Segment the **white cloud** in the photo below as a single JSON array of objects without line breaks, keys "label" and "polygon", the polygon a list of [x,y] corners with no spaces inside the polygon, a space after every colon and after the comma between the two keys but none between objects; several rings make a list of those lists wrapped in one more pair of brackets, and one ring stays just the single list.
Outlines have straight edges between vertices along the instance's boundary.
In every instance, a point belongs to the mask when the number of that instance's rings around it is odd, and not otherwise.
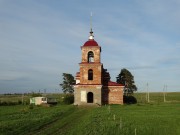
[{"label": "white cloud", "polygon": [[150,1],[146,2],[142,1],[137,1],[130,3],[125,1],[121,2],[111,2],[111,5],[106,2],[99,9],[98,4],[103,4],[99,2],[90,3],[91,7],[83,2],[68,5],[64,1],[47,3],[47,1],[42,3],[37,1],[15,1],[11,2],[5,1],[1,1],[0,8],[1,17],[0,26],[0,70],[1,78],[0,76],[1,89],[5,89],[10,79],[12,86],[8,89],[15,87],[18,89],[37,89],[41,88],[54,89],[58,89],[58,83],[62,80],[61,73],[68,72],[75,74],[79,69],[78,64],[81,59],[81,52],[80,48],[88,38],[89,34],[89,16],[90,10],[94,9],[93,23],[93,27],[95,38],[102,48],[102,60],[105,68],[109,69],[112,79],[115,80],[116,75],[119,73],[121,68],[128,68],[134,75],[137,83],[141,88],[146,82],[153,83],[152,89],[157,91],[162,84],[156,83],[160,80],[164,83],[170,84],[178,89],[179,84],[177,76],[180,74],[179,68],[180,64],[178,60],[180,59],[179,52],[180,51],[179,28],[180,19],[179,18],[180,10],[178,7],[180,3],[175,0],[171,2],[165,1]]}]

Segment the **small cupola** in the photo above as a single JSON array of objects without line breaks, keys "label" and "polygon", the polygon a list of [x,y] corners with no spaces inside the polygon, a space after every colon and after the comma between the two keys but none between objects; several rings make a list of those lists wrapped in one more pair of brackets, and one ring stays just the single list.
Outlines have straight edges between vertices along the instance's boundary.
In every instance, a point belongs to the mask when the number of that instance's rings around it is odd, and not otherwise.
[{"label": "small cupola", "polygon": [[82,46],[98,46],[98,44],[94,39],[94,37],[93,32],[91,27],[91,29],[89,39],[86,43],[85,41],[85,44]]},{"label": "small cupola", "polygon": [[93,40],[94,38],[92,28],[91,29],[89,39],[89,40]]}]

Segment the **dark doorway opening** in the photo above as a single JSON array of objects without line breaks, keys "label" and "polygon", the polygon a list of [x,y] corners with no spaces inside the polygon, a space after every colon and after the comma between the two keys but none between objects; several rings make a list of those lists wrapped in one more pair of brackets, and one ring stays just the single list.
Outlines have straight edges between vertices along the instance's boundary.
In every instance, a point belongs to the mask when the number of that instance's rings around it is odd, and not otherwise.
[{"label": "dark doorway opening", "polygon": [[93,93],[91,92],[90,91],[87,95],[87,103],[93,103]]}]

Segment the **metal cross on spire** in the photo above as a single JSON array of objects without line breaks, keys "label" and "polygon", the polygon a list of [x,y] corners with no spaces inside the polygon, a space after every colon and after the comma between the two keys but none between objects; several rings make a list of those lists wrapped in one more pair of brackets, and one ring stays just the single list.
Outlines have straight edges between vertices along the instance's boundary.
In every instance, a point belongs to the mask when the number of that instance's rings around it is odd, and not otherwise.
[{"label": "metal cross on spire", "polygon": [[90,18],[90,28],[92,32],[92,13],[91,11]]},{"label": "metal cross on spire", "polygon": [[90,34],[89,39],[94,39],[92,28],[92,13],[91,11],[90,20]]}]

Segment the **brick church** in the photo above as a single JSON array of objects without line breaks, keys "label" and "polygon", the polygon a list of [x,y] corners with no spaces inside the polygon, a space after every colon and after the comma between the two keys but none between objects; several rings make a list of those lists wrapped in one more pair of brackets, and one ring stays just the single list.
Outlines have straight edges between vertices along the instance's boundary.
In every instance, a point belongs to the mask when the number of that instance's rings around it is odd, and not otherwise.
[{"label": "brick church", "polygon": [[79,72],[76,73],[76,83],[74,86],[74,105],[86,105],[95,104],[99,105],[108,104],[123,104],[123,90],[124,86],[121,84],[119,84],[110,80],[110,75],[108,71],[107,73],[107,69],[104,69],[103,64],[102,62],[101,64],[101,48],[98,44],[94,39],[93,33],[91,28],[89,39],[87,42],[86,41],[82,47],[81,45],[81,50],[82,54],[81,63],[79,63]]}]

